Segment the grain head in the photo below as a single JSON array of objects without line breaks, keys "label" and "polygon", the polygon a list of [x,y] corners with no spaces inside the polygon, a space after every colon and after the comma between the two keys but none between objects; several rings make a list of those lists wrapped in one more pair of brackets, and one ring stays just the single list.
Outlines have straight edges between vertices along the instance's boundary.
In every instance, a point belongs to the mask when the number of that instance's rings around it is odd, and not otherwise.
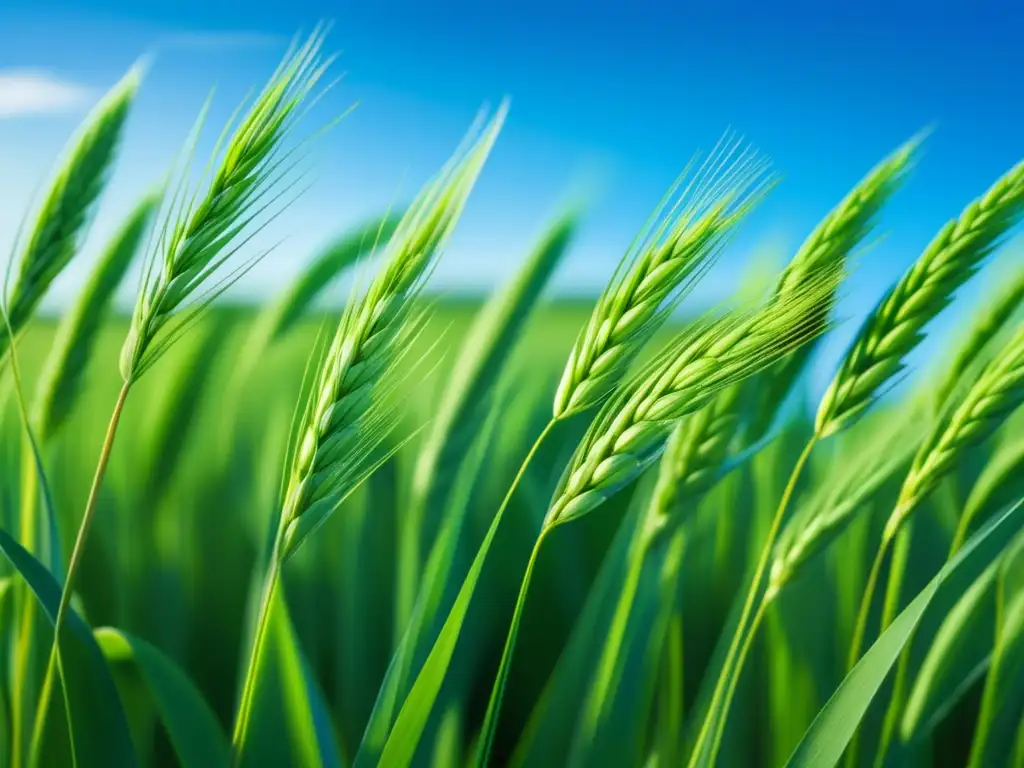
[{"label": "grain head", "polygon": [[1024,165],[1022,161],[994,184],[984,196],[970,204],[957,219],[947,223],[922,254],[884,298],[863,325],[821,402],[816,421],[816,431],[820,438],[835,433],[870,405],[884,385],[904,368],[903,359],[921,341],[923,328],[950,302],[955,291],[974,274],[985,257],[995,248],[1024,212]]},{"label": "grain head", "polygon": [[886,525],[885,536],[892,537],[917,507],[937,486],[940,481],[952,470],[968,448],[988,438],[1024,400],[1024,324],[1021,324],[1003,349],[983,370],[962,400],[953,410],[948,419],[943,419],[920,448],[902,487],[896,506]]},{"label": "grain head", "polygon": [[[77,252],[96,204],[104,188],[120,142],[121,135],[141,79],[141,68],[133,69],[113,87],[88,116],[67,150],[66,156],[49,185],[22,249],[14,282],[6,293],[6,305],[12,330],[16,332],[23,328],[53,281]],[[0,357],[6,354],[11,342],[5,333],[0,339]]]},{"label": "grain head", "polygon": [[681,418],[701,408],[718,392],[758,372],[824,331],[814,320],[822,303],[829,303],[842,272],[827,269],[795,295],[775,298],[759,311],[739,311],[718,319],[708,319],[687,330],[632,376],[598,414],[564,474],[547,515],[547,525],[557,525],[587,513],[632,480],[659,457],[672,430]]},{"label": "grain head", "polygon": [[[801,283],[817,270],[837,262],[845,262],[853,251],[871,232],[884,205],[901,185],[912,165],[921,139],[916,137],[900,147],[870,171],[816,227],[800,247],[783,273],[775,290],[781,294],[798,289]],[[785,399],[810,357],[813,345],[806,345],[748,384],[753,392],[753,418],[747,433],[747,442],[755,442],[767,433],[781,404]],[[826,315],[819,319],[824,323],[829,319]]]},{"label": "grain head", "polygon": [[33,419],[40,441],[45,442],[58,430],[71,412],[82,388],[86,368],[115,293],[140,246],[159,202],[159,195],[153,194],[145,197],[129,215],[101,254],[86,284],[58,327],[37,388]]},{"label": "grain head", "polygon": [[424,314],[413,305],[440,254],[500,130],[506,109],[504,105],[477,137],[415,201],[398,226],[386,250],[384,266],[361,298],[347,306],[324,360],[305,415],[292,462],[282,521],[284,533],[282,556],[288,557],[302,542],[375,467],[375,451],[398,423],[393,395],[403,379],[399,367],[423,326]]},{"label": "grain head", "polygon": [[[290,53],[223,144],[215,170],[204,189],[185,201],[184,181],[170,203],[161,230],[146,265],[130,329],[121,353],[121,372],[126,381],[136,379],[184,332],[200,311],[259,259],[263,253],[228,271],[225,263],[254,235],[253,227],[263,225],[281,210],[277,186],[292,168],[285,143],[331,60],[320,57],[323,35],[317,30],[302,47]],[[199,305],[181,319],[179,311],[189,299]]]},{"label": "grain head", "polygon": [[648,228],[625,255],[572,349],[555,396],[553,414],[556,420],[598,405],[616,386],[636,356],[672,310],[710,268],[736,225],[763,196],[772,180],[767,171],[767,162],[748,148],[743,148],[737,143],[726,143],[710,157],[684,188],[674,205],[666,211],[665,204],[657,211]]}]

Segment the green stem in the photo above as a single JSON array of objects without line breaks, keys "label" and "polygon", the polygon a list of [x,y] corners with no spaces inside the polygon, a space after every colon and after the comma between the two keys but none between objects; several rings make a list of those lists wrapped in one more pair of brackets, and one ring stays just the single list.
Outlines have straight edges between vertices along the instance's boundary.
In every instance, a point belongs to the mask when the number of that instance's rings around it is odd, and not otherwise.
[{"label": "green stem", "polygon": [[[859,660],[866,632],[868,618],[873,597],[881,570],[891,542],[891,538],[883,538],[873,562],[861,601],[855,626],[847,661],[847,672],[853,669]],[[851,768],[857,765],[857,756],[859,745],[859,730],[852,738],[848,748],[846,764]]]},{"label": "green stem", "polygon": [[682,611],[677,609],[673,610],[669,624],[664,653],[664,671],[660,687],[661,721],[659,728],[658,752],[666,765],[676,765],[680,761],[677,757],[679,737],[684,727],[684,705],[683,700],[685,683],[684,656],[684,640]]},{"label": "green stem", "polygon": [[[735,674],[731,677],[725,703],[721,729],[723,732],[729,708],[734,697],[746,661],[752,648],[757,633],[766,615],[767,610],[773,601],[759,601],[758,607],[751,620],[749,629],[745,634],[737,657]],[[715,753],[717,754],[719,743],[715,744]],[[721,737],[721,732],[718,737],[720,743]]]},{"label": "green stem", "polygon": [[552,528],[545,525],[541,530],[534,544],[522,579],[513,614],[496,677],[481,730],[481,740],[475,763],[478,768],[487,765],[492,747],[505,688],[528,590],[541,547],[546,537]]},{"label": "green stem", "polygon": [[250,727],[252,710],[259,673],[261,668],[270,616],[280,580],[279,535],[274,545],[264,582],[250,655],[234,725],[231,749],[231,765],[235,766],[240,763]]},{"label": "green stem", "polygon": [[645,535],[646,529],[641,521],[640,537],[632,551],[626,574],[609,629],[609,633],[605,641],[598,666],[594,673],[593,683],[588,696],[585,717],[582,726],[582,738],[584,744],[589,744],[598,730],[605,707],[607,694],[617,676],[618,664],[626,630],[641,578],[648,551],[648,541]]},{"label": "green stem", "polygon": [[58,663],[60,635],[73,591],[75,578],[80,567],[90,529],[95,517],[97,501],[126,399],[133,381],[128,377],[121,388],[110,419],[84,511],[70,559],[65,582],[61,594],[54,626],[54,636],[35,718],[32,737],[30,765],[38,765],[45,727],[45,722],[52,692],[54,670]]},{"label": "green stem", "polygon": [[952,558],[963,545],[966,540],[970,525],[973,520],[973,515],[969,515],[966,512],[960,516],[956,530],[952,539],[949,552],[947,557],[947,561]]},{"label": "green stem", "polygon": [[[718,678],[712,699],[690,760],[691,768],[701,764],[714,765],[724,731],[732,695],[736,689],[732,677],[739,677],[743,661],[737,663],[747,626],[754,608],[763,578],[780,531],[782,522],[800,476],[818,439],[816,435],[812,435],[797,460],[770,525],[745,601],[739,621],[733,635],[721,673]],[[710,752],[706,760],[702,757],[708,738],[711,738]]]},{"label": "green stem", "polygon": [[[19,584],[15,595],[20,607],[19,629],[12,660],[11,765],[17,766],[22,764],[29,717],[33,704],[33,692],[37,681],[32,679],[31,671],[37,662],[34,650],[34,642],[36,615],[36,601],[25,584]],[[22,490],[19,533],[22,546],[30,553],[36,552],[38,527],[36,512],[39,485],[36,468],[26,441],[27,460],[23,461]]]},{"label": "green stem", "polygon": [[[912,532],[911,521],[908,521],[900,530],[897,536],[888,577],[882,618],[879,633],[884,632],[896,617],[900,606],[900,597],[910,548]],[[907,679],[909,672],[909,655],[913,637],[912,633],[900,655],[891,695],[883,723],[881,736],[876,754],[875,765],[881,767],[884,763],[884,757],[892,742],[905,702]]]},{"label": "green stem", "polygon": [[[1005,603],[1004,583],[1001,578],[997,581],[996,592],[996,638],[991,661],[984,688],[968,761],[968,768],[982,768],[986,745],[991,731],[992,723],[998,713],[997,691],[1002,672],[1003,646],[999,637],[1003,626],[1002,607]],[[1020,727],[1024,732],[1024,719]]]}]

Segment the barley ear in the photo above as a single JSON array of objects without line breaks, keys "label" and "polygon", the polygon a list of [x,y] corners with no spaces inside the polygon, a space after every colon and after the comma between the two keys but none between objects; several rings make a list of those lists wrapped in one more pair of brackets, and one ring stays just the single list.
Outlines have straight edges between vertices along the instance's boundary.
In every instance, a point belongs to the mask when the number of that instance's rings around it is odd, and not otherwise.
[{"label": "barley ear", "polygon": [[1006,328],[1010,321],[1024,305],[1024,264],[1005,277],[1001,273],[997,280],[999,287],[991,296],[985,299],[957,347],[950,363],[946,366],[939,383],[933,390],[934,411],[940,412],[970,377],[970,372],[976,369],[978,359],[990,351],[993,344]]},{"label": "barley ear", "polygon": [[904,368],[903,358],[921,341],[923,328],[950,302],[955,291],[974,274],[980,265],[1024,213],[1024,162],[1020,162],[1002,177],[980,198],[971,203],[958,218],[947,223],[895,286],[889,291],[863,325],[821,402],[816,419],[816,432],[819,438],[834,434],[870,405],[884,386]]},{"label": "barley ear", "polygon": [[385,263],[362,297],[347,306],[324,360],[307,405],[289,475],[289,481],[282,518],[282,559],[291,555],[311,533],[323,523],[346,496],[381,463],[377,450],[398,424],[396,394],[409,372],[401,369],[424,325],[425,313],[413,306],[446,244],[501,127],[507,108],[505,104],[469,145],[452,160],[441,175],[423,191],[400,222],[385,252]]},{"label": "barley ear", "polygon": [[671,207],[667,207],[675,188],[655,213],[649,225],[624,256],[573,347],[555,395],[552,415],[558,420],[598,405],[612,392],[641,349],[716,260],[736,224],[761,200],[773,181],[766,160],[738,142],[722,144],[687,182],[685,175],[675,185],[683,189]]},{"label": "barley ear", "polygon": [[943,419],[919,450],[901,490],[896,506],[886,525],[885,536],[892,537],[922,501],[955,466],[968,448],[986,439],[1003,423],[1004,419],[1024,401],[1024,324],[1020,324],[1003,350],[986,367],[948,419]]},{"label": "barley ear", "polygon": [[[776,289],[780,293],[791,291],[816,270],[836,262],[845,262],[860,243],[870,234],[876,223],[879,213],[889,199],[901,186],[916,157],[922,137],[918,136],[905,143],[870,171],[816,227],[800,247],[783,273]],[[751,382],[753,419],[747,430],[747,443],[755,442],[768,433],[780,405],[784,401],[809,360],[814,345],[806,345]]]},{"label": "barley ear", "polygon": [[[208,183],[186,201],[185,172],[166,212],[157,240],[147,260],[131,324],[121,355],[121,374],[127,382],[138,378],[180,337],[213,300],[266,254],[265,250],[230,270],[226,262],[285,207],[279,200],[288,189],[278,189],[293,168],[292,153],[284,146],[331,60],[320,57],[323,35],[319,29],[285,60],[239,122],[214,154],[217,164]],[[195,305],[188,311],[182,311],[187,304]]]},{"label": "barley ear", "polygon": [[594,420],[559,483],[545,519],[545,527],[553,527],[586,514],[630,482],[660,457],[671,431],[680,419],[704,406],[718,392],[741,381],[767,367],[825,330],[814,320],[823,304],[830,304],[843,270],[827,269],[795,295],[777,297],[757,311],[736,311],[716,320],[711,318],[684,332],[630,378],[605,405]]},{"label": "barley ear", "polygon": [[[125,124],[142,76],[141,67],[135,67],[103,97],[86,119],[66,151],[66,155],[51,181],[22,248],[14,281],[4,293],[12,330],[17,333],[24,327],[53,281],[76,254],[97,202],[105,185],[118,148]],[[6,355],[10,345],[10,338],[5,334],[0,337],[0,358]]]},{"label": "barley ear", "polygon": [[73,409],[83,383],[84,375],[98,335],[116,292],[132,259],[138,251],[159,201],[159,196],[154,194],[144,198],[114,235],[99,259],[85,286],[57,329],[52,346],[37,386],[33,417],[40,440],[44,443],[62,426]]}]

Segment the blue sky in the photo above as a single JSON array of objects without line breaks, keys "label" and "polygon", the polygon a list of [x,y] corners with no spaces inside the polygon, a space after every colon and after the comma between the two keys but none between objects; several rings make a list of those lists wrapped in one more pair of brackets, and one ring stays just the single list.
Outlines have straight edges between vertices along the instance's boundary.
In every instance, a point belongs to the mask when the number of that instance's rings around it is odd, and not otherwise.
[{"label": "blue sky", "polygon": [[[93,230],[98,243],[135,197],[163,176],[209,91],[215,85],[212,129],[271,71],[291,36],[324,18],[335,21],[329,41],[346,76],[320,109],[320,118],[359,106],[314,147],[315,185],[278,224],[290,239],[237,287],[238,296],[266,296],[332,235],[412,192],[442,164],[482,105],[512,97],[507,124],[435,280],[447,290],[488,289],[510,273],[545,222],[571,192],[585,187],[593,200],[581,238],[555,283],[562,292],[598,291],[625,247],[695,150],[708,150],[730,126],[770,157],[783,182],[753,216],[695,300],[701,303],[730,294],[745,260],[760,250],[785,260],[818,220],[881,157],[924,126],[934,126],[921,162],[880,223],[885,238],[866,255],[848,287],[842,314],[851,318],[829,346],[840,347],[882,291],[914,259],[936,230],[1024,154],[1024,13],[1011,3],[858,3],[755,3],[733,2],[716,11],[708,3],[538,0],[514,2],[258,0],[242,5],[215,0],[149,4],[108,0],[75,3],[5,0],[0,10],[0,245],[9,250],[10,236],[73,128],[95,98],[147,50],[157,52],[137,103],[115,179]],[[89,264],[89,251],[55,288],[51,306],[72,295]],[[952,327],[948,319],[934,327],[939,339]],[[1003,260],[1021,259],[1021,248],[1010,247]],[[968,308],[978,292],[967,290],[961,303]]]}]

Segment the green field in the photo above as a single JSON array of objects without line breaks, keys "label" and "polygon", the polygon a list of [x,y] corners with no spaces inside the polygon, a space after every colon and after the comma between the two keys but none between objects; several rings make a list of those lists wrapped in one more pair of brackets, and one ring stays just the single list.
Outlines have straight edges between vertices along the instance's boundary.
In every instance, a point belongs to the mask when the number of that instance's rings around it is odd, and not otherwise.
[{"label": "green field", "polygon": [[[1024,163],[973,192],[858,327],[823,397],[811,396],[807,375],[848,273],[888,201],[911,177],[923,137],[912,138],[863,176],[765,285],[740,285],[730,303],[697,316],[686,299],[774,181],[761,156],[728,144],[668,199],[594,300],[552,299],[548,280],[576,241],[578,210],[557,216],[506,284],[479,300],[440,297],[424,287],[503,126],[504,106],[475,128],[447,167],[405,209],[343,234],[277,295],[256,307],[214,302],[245,269],[246,237],[274,199],[279,161],[304,101],[317,91],[319,34],[287,62],[233,126],[209,176],[186,194],[146,198],[104,248],[76,302],[57,319],[37,313],[51,283],[78,252],[140,80],[133,72],[89,116],[32,215],[5,291],[0,390],[0,766],[526,766],[1024,766],[1024,269],[995,255],[1024,214]],[[941,312],[959,312],[957,333],[919,370],[905,363]],[[974,316],[953,301],[975,272],[1003,270]],[[111,299],[133,259],[145,266],[132,314],[115,313]],[[358,271],[362,279],[344,307],[323,309],[323,291]]]}]

